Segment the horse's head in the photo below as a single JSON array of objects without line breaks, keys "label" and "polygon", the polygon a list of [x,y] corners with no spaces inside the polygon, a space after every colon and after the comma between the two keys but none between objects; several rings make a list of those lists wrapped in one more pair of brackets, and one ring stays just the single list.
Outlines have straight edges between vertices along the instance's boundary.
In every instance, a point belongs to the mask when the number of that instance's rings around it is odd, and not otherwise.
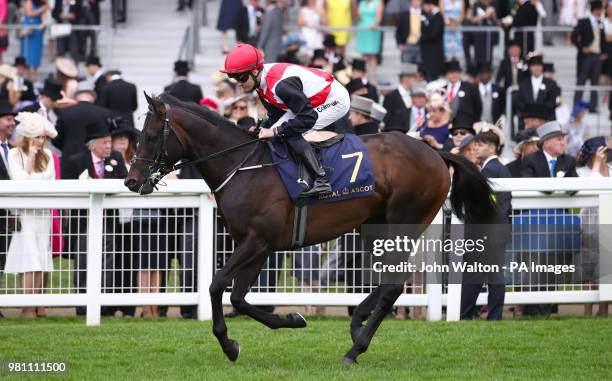
[{"label": "horse's head", "polygon": [[124,184],[132,191],[142,194],[151,194],[158,183],[165,175],[173,170],[173,165],[181,159],[182,154],[182,148],[172,124],[170,106],[164,103],[157,98],[152,98],[145,93],[149,108],[137,149],[136,155]]}]

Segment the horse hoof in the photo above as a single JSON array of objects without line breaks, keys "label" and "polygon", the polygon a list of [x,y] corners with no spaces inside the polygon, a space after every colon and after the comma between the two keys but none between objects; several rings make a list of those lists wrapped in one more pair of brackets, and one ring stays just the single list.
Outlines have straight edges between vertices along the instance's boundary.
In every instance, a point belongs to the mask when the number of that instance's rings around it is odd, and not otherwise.
[{"label": "horse hoof", "polygon": [[358,364],[356,360],[357,359],[352,359],[348,357],[343,357],[342,359],[342,363],[348,365],[356,365]]},{"label": "horse hoof", "polygon": [[303,328],[307,326],[307,322],[306,321],[302,315],[298,313],[291,313],[287,315],[287,317],[292,323],[291,327],[294,328]]},{"label": "horse hoof", "polygon": [[235,362],[237,359],[240,353],[240,348],[239,344],[235,341],[233,340],[229,340],[229,344],[225,349],[224,347],[224,352],[230,361]]},{"label": "horse hoof", "polygon": [[351,337],[353,344],[354,344],[361,333],[364,327],[362,326],[358,327],[358,328],[351,330]]}]

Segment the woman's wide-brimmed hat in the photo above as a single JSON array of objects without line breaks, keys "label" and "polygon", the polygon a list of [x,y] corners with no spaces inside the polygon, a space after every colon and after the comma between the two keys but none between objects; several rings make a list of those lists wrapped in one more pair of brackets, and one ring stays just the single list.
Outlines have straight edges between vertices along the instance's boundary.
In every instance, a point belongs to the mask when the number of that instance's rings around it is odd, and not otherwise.
[{"label": "woman's wide-brimmed hat", "polygon": [[19,112],[15,118],[18,123],[15,131],[17,135],[32,138],[40,136],[46,136],[50,138],[54,138],[57,136],[57,132],[53,124],[40,114],[31,112]]}]

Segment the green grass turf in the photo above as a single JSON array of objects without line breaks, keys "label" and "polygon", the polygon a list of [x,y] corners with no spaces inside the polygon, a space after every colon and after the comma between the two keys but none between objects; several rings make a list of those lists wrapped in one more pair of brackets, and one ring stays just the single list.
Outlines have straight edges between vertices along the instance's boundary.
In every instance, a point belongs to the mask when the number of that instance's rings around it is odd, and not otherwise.
[{"label": "green grass turf", "polygon": [[[345,380],[396,380],[419,379],[433,380],[546,379],[562,380],[569,379],[602,380],[612,377],[612,320],[575,318],[540,320],[508,320],[496,323],[481,321],[455,323],[387,320],[383,323],[368,352],[360,357],[360,364],[352,367],[341,364],[340,359],[350,345],[347,319],[310,317],[308,328],[299,330],[270,330],[251,320],[240,318],[228,321],[230,337],[239,341],[242,350],[237,363],[230,363],[224,356],[211,332],[211,323],[168,319],[155,320],[104,318],[100,327],[86,327],[83,318],[45,318],[34,320],[7,318],[0,320],[0,361],[15,360],[63,360],[69,363],[69,373],[54,379],[95,380],[125,379],[144,380],[225,380]],[[21,376],[9,379],[47,379],[39,375]]]}]

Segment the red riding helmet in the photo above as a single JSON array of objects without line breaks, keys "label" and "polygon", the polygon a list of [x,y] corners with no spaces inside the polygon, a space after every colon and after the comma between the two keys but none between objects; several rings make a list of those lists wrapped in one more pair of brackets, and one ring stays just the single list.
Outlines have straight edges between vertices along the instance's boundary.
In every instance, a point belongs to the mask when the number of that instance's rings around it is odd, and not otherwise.
[{"label": "red riding helmet", "polygon": [[226,56],[224,68],[221,72],[227,74],[237,74],[251,71],[262,67],[264,63],[263,56],[259,50],[253,46],[248,44],[239,44]]}]

